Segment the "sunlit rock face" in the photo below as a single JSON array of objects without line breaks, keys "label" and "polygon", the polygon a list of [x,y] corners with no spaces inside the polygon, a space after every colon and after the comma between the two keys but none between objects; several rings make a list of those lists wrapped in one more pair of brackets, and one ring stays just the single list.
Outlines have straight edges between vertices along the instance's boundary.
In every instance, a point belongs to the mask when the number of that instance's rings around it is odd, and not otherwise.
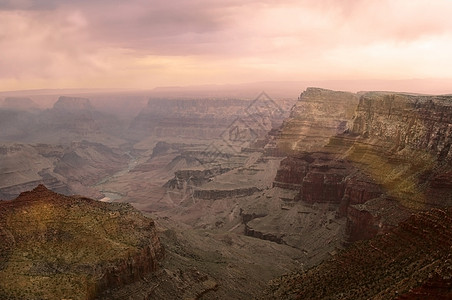
[{"label": "sunlit rock face", "polygon": [[157,236],[154,222],[144,216],[129,204],[105,203],[82,197],[68,197],[52,192],[41,184],[31,191],[22,193],[19,197],[11,201],[4,201],[0,203],[0,294],[1,299],[44,299],[48,298],[95,299],[105,291],[139,280],[143,276],[156,270],[158,261],[163,257],[163,249]]},{"label": "sunlit rock face", "polygon": [[411,211],[432,207],[452,205],[451,146],[452,140],[452,96],[435,96],[413,95],[384,92],[370,92],[355,94],[309,88],[302,94],[289,117],[284,123],[277,143],[281,151],[290,155],[282,161],[273,185],[300,191],[296,199],[308,203],[328,203],[337,204],[338,217],[347,217],[347,232],[350,241],[368,238],[392,228],[409,215]]},{"label": "sunlit rock face", "polygon": [[346,92],[340,92],[317,88],[309,88],[300,95],[299,99],[291,111],[289,118],[285,120],[282,128],[281,135],[278,141],[279,148],[289,154],[294,153],[317,151],[327,144],[330,137],[348,130],[350,126],[359,98],[357,94]]},{"label": "sunlit rock face", "polygon": [[435,155],[438,160],[451,159],[452,154],[451,150],[452,136],[452,96],[428,96],[382,93],[374,92],[370,92],[363,95],[360,99],[356,114],[356,118],[353,123],[352,132],[370,138],[377,138],[380,140],[390,142],[395,149],[399,151],[404,148],[429,152]]},{"label": "sunlit rock face", "polygon": [[450,170],[452,166],[452,153],[450,148],[452,141],[452,96],[426,96],[370,92],[361,96],[353,126],[352,133],[361,137],[350,149],[347,158],[358,164],[393,197],[399,200],[404,206],[417,209],[430,206],[441,206],[452,205],[452,179]]}]

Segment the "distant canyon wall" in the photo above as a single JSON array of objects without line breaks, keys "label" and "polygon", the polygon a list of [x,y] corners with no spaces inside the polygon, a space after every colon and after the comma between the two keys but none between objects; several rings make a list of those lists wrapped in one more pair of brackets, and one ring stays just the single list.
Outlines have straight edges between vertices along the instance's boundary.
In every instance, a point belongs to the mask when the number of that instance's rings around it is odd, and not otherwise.
[{"label": "distant canyon wall", "polygon": [[294,101],[280,99],[274,101],[268,98],[252,100],[234,99],[155,99],[151,98],[146,106],[132,122],[129,128],[129,136],[139,139],[148,136],[163,138],[173,137],[201,139],[221,139],[230,134],[229,130],[234,130],[242,134],[252,135],[265,136],[269,130],[280,125]]}]

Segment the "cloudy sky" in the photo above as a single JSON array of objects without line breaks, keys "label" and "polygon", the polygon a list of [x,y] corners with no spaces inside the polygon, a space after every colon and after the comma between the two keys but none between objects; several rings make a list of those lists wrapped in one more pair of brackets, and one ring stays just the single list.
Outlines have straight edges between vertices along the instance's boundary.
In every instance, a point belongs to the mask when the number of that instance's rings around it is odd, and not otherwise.
[{"label": "cloudy sky", "polygon": [[152,88],[156,86],[253,82],[257,81],[373,79],[452,78],[452,0],[228,0],[222,1],[202,0],[0,0],[0,90],[47,88]]}]

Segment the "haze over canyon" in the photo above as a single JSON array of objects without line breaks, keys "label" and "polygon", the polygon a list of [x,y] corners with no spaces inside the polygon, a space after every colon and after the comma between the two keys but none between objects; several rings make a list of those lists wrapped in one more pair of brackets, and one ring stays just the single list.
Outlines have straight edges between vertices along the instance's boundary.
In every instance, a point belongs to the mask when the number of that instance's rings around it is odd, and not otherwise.
[{"label": "haze over canyon", "polygon": [[[294,98],[273,98],[263,91],[255,97],[185,97],[175,94],[153,96],[145,102],[142,94],[112,93],[74,96],[37,95],[5,97],[1,106],[0,189],[1,258],[0,271],[0,297],[7,299],[95,299],[179,299],[184,298],[207,299],[345,299],[409,299],[413,298],[446,299],[451,296],[451,273],[452,137],[452,97],[388,92],[344,92],[310,87]],[[43,109],[34,99],[58,98],[50,108]],[[105,99],[116,100],[116,106],[103,106]]]},{"label": "haze over canyon", "polygon": [[409,299],[452,300],[452,24],[450,0],[349,0],[345,1],[269,0],[219,1],[197,0],[89,0],[0,0],[0,300],[87,299],[213,299]]}]

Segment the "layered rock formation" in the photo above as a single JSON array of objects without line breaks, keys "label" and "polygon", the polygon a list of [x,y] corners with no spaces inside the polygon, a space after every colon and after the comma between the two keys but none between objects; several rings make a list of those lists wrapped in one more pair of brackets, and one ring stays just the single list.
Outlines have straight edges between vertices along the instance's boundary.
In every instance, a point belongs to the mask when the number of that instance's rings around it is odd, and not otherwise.
[{"label": "layered rock formation", "polygon": [[1,126],[0,137],[2,140],[27,143],[33,142],[46,143],[67,143],[84,139],[111,144],[118,144],[123,143],[122,136],[126,127],[118,117],[101,112],[95,109],[88,98],[69,97],[61,96],[51,108],[43,111],[36,109],[30,99],[26,98],[7,98],[0,110],[0,128]]},{"label": "layered rock formation", "polygon": [[[53,159],[47,155],[42,155],[37,147],[21,144],[3,144],[0,148],[0,199],[6,200],[15,198],[22,192],[32,189],[38,184],[43,183],[55,190],[61,193],[71,193],[70,189],[57,174],[52,172],[53,166]],[[49,150],[59,154],[62,149],[54,147],[48,147]]]},{"label": "layered rock formation", "polygon": [[278,143],[279,149],[289,154],[296,154],[307,151],[311,152],[320,150],[325,145],[329,142],[330,137],[336,134],[346,132],[351,126],[351,121],[353,117],[359,97],[355,94],[347,92],[340,92],[317,88],[309,88],[301,94],[298,101],[292,109],[289,118],[284,121]]},{"label": "layered rock formation", "polygon": [[163,257],[163,249],[156,234],[154,223],[128,204],[113,204],[100,202],[82,197],[69,197],[57,194],[40,185],[32,191],[23,193],[16,200],[0,202],[0,298],[5,299],[95,299],[107,290],[120,287],[132,282],[138,281],[142,277],[156,270],[158,262]]},{"label": "layered rock formation", "polygon": [[193,138],[198,139],[234,139],[238,140],[242,138],[249,142],[259,136],[264,136],[271,129],[281,124],[292,101],[284,100],[274,101],[265,94],[261,94],[255,101],[236,99],[150,99],[147,106],[132,122],[129,129],[129,136],[140,138],[151,136],[162,138],[167,137],[181,137],[187,139]]},{"label": "layered rock formation", "polygon": [[[391,196],[401,199],[405,206],[415,208],[427,207],[431,205],[452,205],[452,195],[450,187],[452,183],[452,178],[450,174],[452,156],[450,148],[452,141],[452,96],[428,96],[397,94],[379,93],[372,92],[362,95],[357,109],[356,118],[353,124],[352,133],[363,137],[350,148],[349,159],[357,163],[386,189]],[[438,196],[433,199],[427,196],[433,193]]]},{"label": "layered rock formation", "polygon": [[[297,199],[309,203],[330,203],[337,204],[338,217],[348,217],[347,230],[350,241],[371,237],[394,226],[412,211],[434,206],[445,206],[452,205],[452,179],[450,171],[452,167],[450,150],[452,123],[452,96],[428,96],[378,92],[370,92],[357,95],[310,88],[303,93],[281,130],[282,134],[278,144],[282,150],[292,154],[282,162],[274,182],[274,186],[298,190],[299,194]],[[336,103],[334,112],[331,106]],[[434,198],[428,196],[435,193]]]},{"label": "layered rock formation", "polygon": [[438,160],[444,159],[449,160],[452,158],[451,145],[452,141],[452,137],[451,133],[452,129],[452,100],[450,96],[427,96],[403,94],[369,92],[361,96],[353,125],[352,132],[370,138],[377,138],[391,143],[394,148],[398,150],[405,148],[429,152],[435,155]]},{"label": "layered rock formation", "polygon": [[178,99],[150,99],[146,108],[141,111],[139,115],[135,118],[130,127],[130,134],[138,138],[142,138],[151,135],[159,137],[169,137],[167,136],[190,138],[210,139],[219,137],[226,127],[234,121],[239,115],[239,111],[244,109],[247,105],[248,101],[232,99],[227,100],[191,99],[182,100]]},{"label": "layered rock formation", "polygon": [[195,198],[209,200],[213,200],[232,197],[239,197],[251,195],[260,190],[256,187],[249,187],[247,188],[239,188],[226,190],[226,189],[217,190],[213,189],[204,190],[202,189],[198,189],[194,190],[193,195]]},{"label": "layered rock formation", "polygon": [[78,137],[78,138],[92,134],[99,133],[101,129],[95,118],[93,108],[90,103],[89,99],[84,98],[68,97],[61,96],[54,105],[52,109],[45,111],[41,116],[39,121],[41,128],[44,132],[50,132],[60,136],[63,132],[68,135],[74,137]]},{"label": "layered rock formation", "polygon": [[328,261],[302,274],[288,275],[273,281],[267,293],[266,299],[452,299],[452,211],[448,209],[434,209],[413,215],[389,233],[364,242],[354,244]]}]

